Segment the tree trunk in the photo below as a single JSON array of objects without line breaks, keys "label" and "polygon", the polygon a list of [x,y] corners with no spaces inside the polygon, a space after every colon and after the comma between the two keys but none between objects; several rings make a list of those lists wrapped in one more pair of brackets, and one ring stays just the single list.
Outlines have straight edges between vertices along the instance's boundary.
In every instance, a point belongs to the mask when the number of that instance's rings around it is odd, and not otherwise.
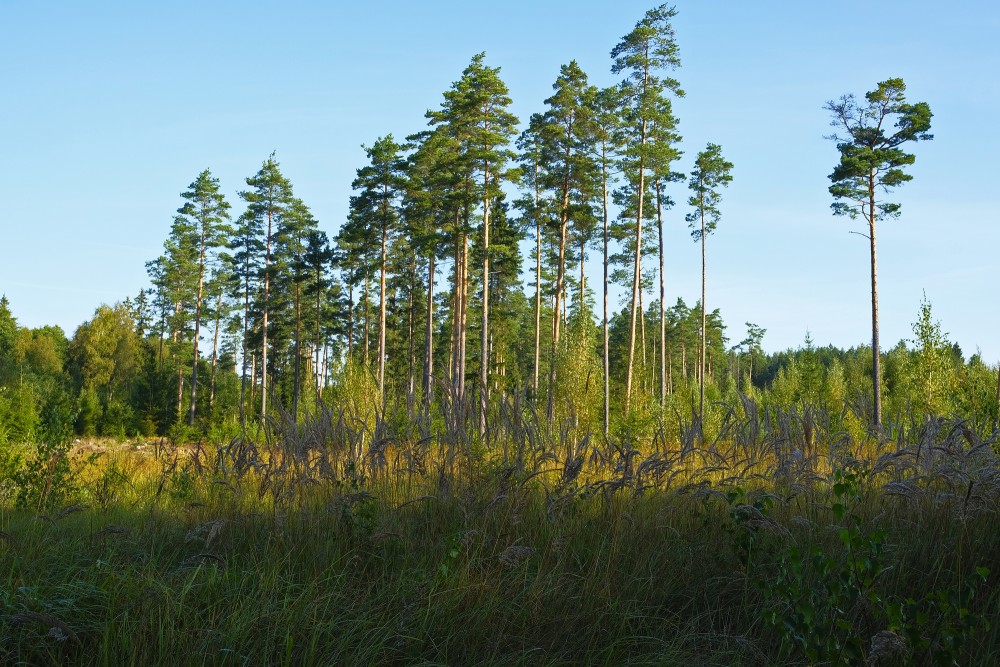
[{"label": "tree trunk", "polygon": [[660,406],[662,410],[665,406],[666,398],[666,356],[664,352],[666,348],[665,341],[666,337],[665,314],[665,263],[664,240],[662,213],[661,182],[658,178],[656,182],[657,216],[659,251],[659,281],[660,293],[659,314],[660,336]]},{"label": "tree trunk", "polygon": [[459,318],[458,363],[457,373],[458,377],[458,396],[463,401],[466,396],[465,385],[467,350],[467,333],[469,280],[468,271],[469,248],[467,236],[463,232],[461,249],[462,259],[462,273],[461,296]]},{"label": "tree trunk", "polygon": [[534,398],[537,402],[539,389],[540,349],[541,292],[541,281],[542,227],[540,213],[538,209],[539,205],[538,166],[536,161],[535,168],[535,201],[536,223],[536,269],[535,322],[535,338],[534,359],[533,392]]},{"label": "tree trunk", "polygon": [[210,377],[208,410],[210,418],[213,415],[216,373],[217,367],[219,334],[221,321],[221,311],[223,294],[221,290],[218,295],[214,330]]},{"label": "tree trunk", "polygon": [[348,360],[353,361],[354,333],[354,301],[353,299],[354,285],[353,280],[348,282],[349,299],[348,320]]},{"label": "tree trunk", "polygon": [[196,408],[197,372],[198,368],[200,329],[205,267],[206,235],[203,222],[202,224],[199,252],[199,268],[198,289],[196,302],[195,325],[193,344],[192,377],[190,391],[189,426],[194,427]]},{"label": "tree trunk", "polygon": [[429,261],[429,278],[427,292],[427,317],[424,386],[423,385],[425,406],[429,407],[433,399],[433,327],[434,305],[435,261],[436,251],[431,251]]},{"label": "tree trunk", "polygon": [[875,212],[876,208],[875,197],[876,178],[874,169],[869,172],[869,207],[870,241],[872,314],[873,402],[874,413],[873,420],[876,431],[881,432],[882,428],[881,376],[879,339],[878,306],[876,247],[876,221]]},{"label": "tree trunk", "polygon": [[[632,302],[632,309],[630,321],[630,336],[627,366],[624,410],[627,416],[629,411],[633,380],[635,353],[636,323],[637,317],[642,315],[637,312],[639,308],[641,277],[642,232],[643,209],[645,189],[645,168],[644,159],[639,157],[639,171],[636,236]],[[645,147],[648,121],[643,117],[640,136],[640,145]],[[649,75],[647,66],[644,71],[642,91],[642,97],[645,98]]]},{"label": "tree trunk", "polygon": [[363,291],[363,315],[364,319],[363,324],[363,364],[367,373],[369,369],[369,333],[370,329],[369,296],[369,274],[366,267]]},{"label": "tree trunk", "polygon": [[411,257],[408,302],[407,340],[408,352],[408,378],[407,401],[407,410],[408,414],[412,414],[415,390],[415,358],[414,335],[414,304],[415,306],[414,296],[416,288],[415,281],[416,268],[415,263],[415,254]]},{"label": "tree trunk", "polygon": [[322,357],[325,351],[325,344],[321,343],[321,321],[323,320],[322,313],[321,297],[323,291],[321,287],[322,283],[322,270],[321,265],[317,265],[317,270],[315,278],[316,294],[316,298],[314,308],[315,318],[315,326],[313,334],[312,354],[314,355],[314,380],[315,404],[318,406],[322,396],[321,381]]},{"label": "tree trunk", "polygon": [[246,395],[247,381],[248,359],[250,355],[249,346],[249,301],[250,297],[249,276],[249,267],[245,265],[244,280],[244,293],[245,297],[244,302],[242,347],[241,367],[240,414],[240,419],[241,429],[245,430],[246,422]]},{"label": "tree trunk", "polygon": [[557,276],[553,317],[552,340],[547,408],[547,416],[550,421],[554,418],[554,388],[556,369],[555,364],[560,332],[560,301],[563,294],[565,275],[565,245],[568,220],[569,191],[568,174],[568,164],[567,167],[567,175],[563,193],[563,203],[561,217],[557,266]]},{"label": "tree trunk", "polygon": [[699,368],[700,372],[699,413],[699,428],[702,444],[704,444],[704,415],[705,381],[707,326],[706,287],[706,230],[704,208],[704,198],[702,195],[701,218],[701,275],[701,344]]},{"label": "tree trunk", "polygon": [[257,372],[258,368],[257,355],[251,352],[250,383],[250,391],[251,395],[250,402],[251,405],[256,405],[257,391]]},{"label": "tree trunk", "polygon": [[603,215],[603,362],[604,384],[604,416],[603,423],[605,439],[609,435],[610,415],[610,377],[609,354],[609,222],[608,199],[608,181],[606,145],[602,143]]},{"label": "tree trunk", "polygon": [[268,210],[268,227],[265,258],[262,333],[261,385],[261,419],[265,418],[267,413],[267,383],[268,361],[268,327],[270,270],[273,216],[272,210]]},{"label": "tree trunk", "polygon": [[387,252],[387,230],[383,229],[381,235],[380,293],[379,298],[379,315],[377,379],[380,401],[385,402],[384,384],[385,374],[386,330],[386,274]]},{"label": "tree trunk", "polygon": [[489,252],[489,216],[490,212],[488,191],[489,185],[489,167],[487,162],[484,167],[483,186],[484,190],[483,205],[483,272],[481,298],[482,302],[480,372],[479,384],[480,402],[480,409],[479,428],[481,437],[485,438],[487,429],[487,413],[489,397],[489,283],[490,269]]},{"label": "tree trunk", "polygon": [[300,371],[301,363],[301,299],[300,286],[296,282],[294,298],[295,316],[294,349],[293,389],[292,412],[292,420],[293,424],[297,424],[299,397],[300,393],[301,377]]}]

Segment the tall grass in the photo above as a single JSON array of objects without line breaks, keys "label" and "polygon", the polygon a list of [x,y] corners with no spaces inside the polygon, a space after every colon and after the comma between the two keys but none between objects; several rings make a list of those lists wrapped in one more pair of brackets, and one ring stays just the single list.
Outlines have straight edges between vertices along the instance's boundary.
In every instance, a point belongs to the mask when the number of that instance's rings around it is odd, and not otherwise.
[{"label": "tall grass", "polygon": [[[789,409],[765,407],[746,397],[736,404],[715,406],[714,425],[703,444],[692,421],[656,422],[640,441],[624,427],[607,440],[579,428],[572,411],[553,425],[517,395],[497,399],[483,440],[470,406],[445,393],[439,405],[411,413],[378,412],[363,417],[348,403],[319,407],[308,420],[279,416],[219,447],[166,442],[98,447],[75,455],[72,502],[40,513],[6,506],[0,511],[0,664],[319,664],[703,664],[730,665],[809,664],[809,647],[786,631],[802,610],[846,621],[871,664],[935,664],[931,649],[917,649],[920,636],[943,647],[945,633],[965,632],[947,658],[964,665],[1000,662],[997,630],[983,623],[999,612],[1000,535],[993,524],[1000,501],[997,433],[978,433],[963,421],[909,418],[889,426],[880,438],[836,427],[846,420],[805,404]],[[994,573],[960,601],[966,624],[953,620],[959,608],[927,601],[910,637],[888,658],[885,637],[904,635],[887,611],[908,600],[962,592],[982,566]],[[832,610],[828,578],[861,572],[858,557],[883,561],[862,598]],[[852,479],[849,514],[840,509],[845,471]]]}]

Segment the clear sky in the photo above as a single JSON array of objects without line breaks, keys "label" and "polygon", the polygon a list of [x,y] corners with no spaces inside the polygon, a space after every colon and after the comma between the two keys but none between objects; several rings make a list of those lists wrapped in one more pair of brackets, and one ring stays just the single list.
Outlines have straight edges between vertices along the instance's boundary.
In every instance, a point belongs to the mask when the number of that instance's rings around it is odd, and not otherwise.
[{"label": "clear sky", "polygon": [[[354,171],[365,162],[361,145],[389,132],[399,138],[425,127],[424,111],[438,107],[443,93],[479,50],[502,72],[522,121],[542,107],[561,64],[575,58],[598,86],[612,84],[609,51],[653,3],[633,0],[513,0],[503,3],[384,0],[376,2],[55,2],[0,0],[0,285],[21,325],[59,324],[70,334],[102,303],[120,300],[147,285],[144,263],[158,255],[184,188],[207,166],[220,181],[236,212],[242,209],[236,193],[273,149],[299,195],[332,236],[345,216]],[[867,240],[847,232],[860,227],[829,213],[828,176],[837,160],[823,103],[847,92],[861,95],[889,76],[905,78],[910,101],[927,101],[932,108],[934,141],[915,145],[914,180],[897,191],[903,217],[878,228],[883,347],[909,337],[924,290],[950,339],[990,362],[1000,361],[1000,314],[997,307],[998,192],[995,159],[1000,150],[996,121],[1000,100],[1000,9],[993,1],[845,0],[835,3],[783,0],[681,0],[675,25],[683,66],[676,74],[688,96],[674,105],[684,140],[683,172],[708,141],[719,143],[735,167],[717,233],[709,239],[708,307],[720,309],[732,341],[742,340],[748,319],[766,328],[766,350],[800,346],[808,328],[817,345],[853,346],[871,340]],[[678,206],[669,213],[667,303],[680,296],[693,305],[699,294],[699,256]],[[679,183],[671,195],[681,203],[687,195]]]}]

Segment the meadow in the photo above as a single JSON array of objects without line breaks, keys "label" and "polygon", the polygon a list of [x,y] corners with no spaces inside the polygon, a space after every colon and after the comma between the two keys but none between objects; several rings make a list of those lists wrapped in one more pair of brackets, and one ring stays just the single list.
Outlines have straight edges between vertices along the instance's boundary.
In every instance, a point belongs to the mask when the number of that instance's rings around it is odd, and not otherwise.
[{"label": "meadow", "polygon": [[705,442],[691,428],[674,438],[661,430],[643,440],[575,434],[570,416],[557,429],[515,399],[497,402],[484,440],[468,405],[445,402],[412,418],[386,413],[367,421],[350,406],[326,407],[298,424],[287,413],[222,443],[100,439],[61,448],[14,448],[5,452],[0,515],[0,662],[7,664],[155,665],[498,664],[555,665],[996,664],[1000,537],[993,524],[1000,499],[999,432],[979,433],[965,421],[923,418],[887,425],[881,436],[830,429],[822,409],[766,407],[745,396],[739,404],[715,406],[722,417]]}]

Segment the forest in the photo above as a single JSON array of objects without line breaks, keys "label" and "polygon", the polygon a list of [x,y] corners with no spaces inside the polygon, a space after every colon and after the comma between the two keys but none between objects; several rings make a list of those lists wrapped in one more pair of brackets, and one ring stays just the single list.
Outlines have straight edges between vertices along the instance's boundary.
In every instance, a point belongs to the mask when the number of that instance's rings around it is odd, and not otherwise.
[{"label": "forest", "polygon": [[[411,135],[371,137],[353,183],[348,217],[328,236],[270,153],[231,203],[208,167],[181,191],[159,255],[144,260],[150,287],[98,308],[75,332],[19,326],[16,304],[0,298],[0,660],[14,664],[993,664],[998,658],[1000,540],[990,524],[1000,504],[1000,369],[950,341],[927,298],[913,305],[912,337],[884,347],[879,340],[876,228],[902,215],[891,195],[909,181],[917,143],[933,140],[931,105],[907,100],[903,79],[887,78],[860,97],[832,90],[829,193],[833,215],[861,221],[870,250],[872,326],[852,349],[816,345],[807,330],[799,348],[767,352],[767,322],[729,323],[712,303],[711,242],[739,212],[725,206],[734,167],[720,144],[686,145],[672,103],[684,95],[671,6],[651,8],[609,52],[618,84],[599,89],[574,60],[553,73],[552,93],[529,118],[516,118],[501,69],[477,53]],[[701,295],[688,303],[664,279],[672,255],[694,252],[701,254]],[[690,247],[665,248],[664,227],[688,226]]]}]

